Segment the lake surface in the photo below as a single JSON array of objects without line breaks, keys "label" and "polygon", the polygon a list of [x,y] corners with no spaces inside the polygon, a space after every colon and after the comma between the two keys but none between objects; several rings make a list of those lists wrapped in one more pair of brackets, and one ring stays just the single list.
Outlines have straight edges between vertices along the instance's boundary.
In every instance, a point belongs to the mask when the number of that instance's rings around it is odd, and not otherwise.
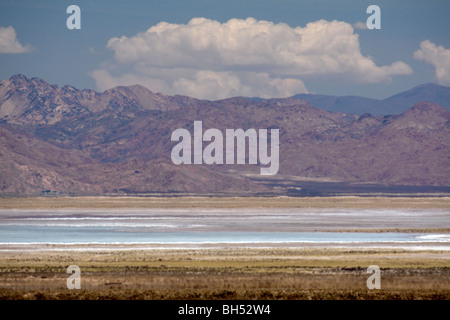
[{"label": "lake surface", "polygon": [[332,243],[336,244],[405,243],[414,243],[418,244],[437,243],[445,247],[450,246],[450,234],[444,233],[425,234],[421,233],[380,232],[339,232],[339,230],[400,228],[450,228],[450,213],[446,210],[416,209],[405,210],[317,209],[154,209],[103,210],[76,209],[72,210],[0,210],[0,244],[48,243],[53,244],[88,244],[92,243],[109,244],[117,243],[124,244],[135,244],[222,243]]}]

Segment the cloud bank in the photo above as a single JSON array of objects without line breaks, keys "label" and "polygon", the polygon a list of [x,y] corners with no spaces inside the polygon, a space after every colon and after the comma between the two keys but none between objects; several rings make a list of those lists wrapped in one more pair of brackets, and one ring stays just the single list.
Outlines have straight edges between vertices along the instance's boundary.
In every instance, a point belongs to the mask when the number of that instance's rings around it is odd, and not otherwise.
[{"label": "cloud bank", "polygon": [[13,54],[26,53],[31,51],[31,46],[24,46],[18,41],[16,37],[16,33],[15,29],[11,26],[7,27],[0,27],[0,53],[7,54]]},{"label": "cloud bank", "polygon": [[414,58],[418,60],[423,60],[427,63],[433,65],[435,68],[435,77],[439,84],[448,86],[450,83],[450,49],[446,49],[442,46],[438,46],[428,40],[426,40],[421,42],[420,47],[414,54]]},{"label": "cloud bank", "polygon": [[111,38],[106,46],[114,52],[114,60],[101,69],[95,70],[91,73],[100,91],[119,85],[141,84],[152,90],[169,94],[182,94],[205,99],[218,99],[233,96],[284,97],[307,92],[304,80],[311,79],[333,81],[345,81],[357,83],[376,83],[391,80],[391,76],[412,74],[412,70],[407,64],[398,61],[386,66],[377,66],[371,58],[361,54],[358,36],[351,25],[345,22],[321,20],[309,23],[304,27],[293,28],[283,23],[276,24],[268,21],[259,21],[252,18],[242,19],[232,19],[224,23],[203,18],[194,18],[187,25],[162,22],[132,37]]}]

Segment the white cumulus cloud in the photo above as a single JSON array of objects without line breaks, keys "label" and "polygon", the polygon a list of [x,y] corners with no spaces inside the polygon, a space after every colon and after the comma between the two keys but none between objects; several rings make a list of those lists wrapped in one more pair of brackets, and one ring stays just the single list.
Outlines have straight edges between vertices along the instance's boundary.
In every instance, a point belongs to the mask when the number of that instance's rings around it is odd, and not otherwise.
[{"label": "white cumulus cloud", "polygon": [[7,27],[0,27],[0,53],[7,54],[27,53],[31,51],[30,45],[24,46],[18,41],[16,37],[16,33],[15,29],[11,26]]},{"label": "white cumulus cloud", "polygon": [[268,21],[259,21],[252,18],[243,19],[232,19],[224,23],[204,18],[194,18],[187,24],[174,24],[162,22],[132,37],[111,38],[106,46],[114,52],[114,60],[106,67],[96,70],[91,73],[99,89],[104,90],[114,85],[128,85],[138,83],[146,86],[152,90],[170,94],[183,94],[200,98],[215,99],[236,96],[283,97],[308,92],[304,82],[309,78],[368,83],[390,81],[392,76],[412,74],[412,70],[407,64],[398,61],[386,66],[377,66],[372,59],[361,54],[358,36],[354,31],[352,25],[346,22],[321,20],[309,23],[304,27],[293,28],[283,23],[276,24]]},{"label": "white cumulus cloud", "polygon": [[414,58],[418,60],[423,60],[427,63],[433,65],[435,68],[435,77],[439,84],[444,85],[450,85],[450,49],[447,49],[442,46],[438,46],[428,40],[426,40],[421,42],[420,47],[414,54]]},{"label": "white cumulus cloud", "polygon": [[359,21],[353,24],[354,29],[365,30],[369,30],[367,26],[367,24],[368,23]]}]

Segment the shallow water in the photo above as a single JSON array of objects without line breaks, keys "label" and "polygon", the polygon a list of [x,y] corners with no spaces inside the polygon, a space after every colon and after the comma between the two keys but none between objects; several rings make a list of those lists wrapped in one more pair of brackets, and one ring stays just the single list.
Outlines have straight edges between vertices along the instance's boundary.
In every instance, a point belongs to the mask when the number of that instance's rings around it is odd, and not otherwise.
[{"label": "shallow water", "polygon": [[73,210],[0,210],[0,243],[7,244],[30,243],[106,243],[236,243],[373,243],[377,242],[412,243],[435,243],[450,244],[450,234],[440,233],[435,234],[376,232],[335,232],[340,229],[421,228],[450,228],[450,213],[445,210],[397,210],[309,209],[166,209],[93,210],[75,209]]}]

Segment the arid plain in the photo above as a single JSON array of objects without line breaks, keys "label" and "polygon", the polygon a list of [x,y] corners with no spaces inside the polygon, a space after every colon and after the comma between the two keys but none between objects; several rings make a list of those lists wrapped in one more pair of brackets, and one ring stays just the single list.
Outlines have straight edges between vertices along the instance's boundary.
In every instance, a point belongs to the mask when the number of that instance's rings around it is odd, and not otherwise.
[{"label": "arid plain", "polygon": [[[429,248],[350,245],[334,246],[323,244],[224,244],[178,245],[96,244],[80,245],[68,244],[0,245],[0,299],[7,299],[450,299],[450,251]],[[94,198],[4,198],[0,199],[0,209],[7,210],[21,209],[114,208],[328,208],[376,209],[380,208],[431,209],[450,210],[450,199],[445,197],[431,198],[350,197],[306,198],[220,198]],[[405,227],[388,228],[381,226],[371,230],[377,232],[408,232],[449,234],[450,230],[449,221],[443,221],[439,228]],[[79,265],[81,272],[81,290],[69,290],[66,286],[68,265]],[[381,289],[368,290],[366,284],[369,275],[366,268],[371,265],[378,265],[381,270]],[[353,228],[351,232],[363,232],[367,229]]]}]

